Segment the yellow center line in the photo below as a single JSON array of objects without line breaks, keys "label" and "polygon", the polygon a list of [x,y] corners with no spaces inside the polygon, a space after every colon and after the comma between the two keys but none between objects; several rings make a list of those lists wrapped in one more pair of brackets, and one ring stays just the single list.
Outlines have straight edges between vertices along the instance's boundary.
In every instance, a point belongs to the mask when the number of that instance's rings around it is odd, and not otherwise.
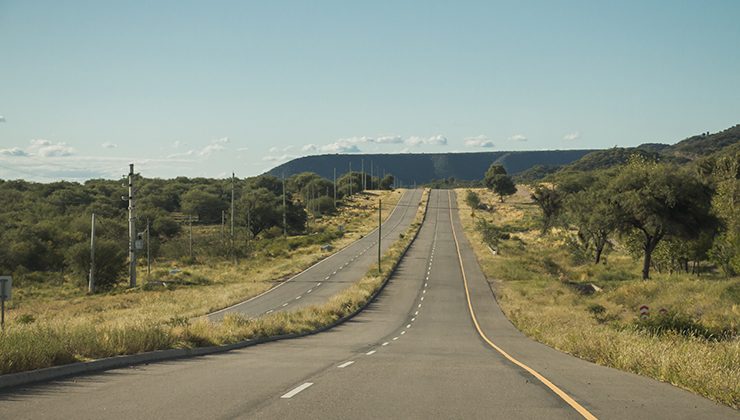
[{"label": "yellow center line", "polygon": [[453,236],[458,256],[460,268],[462,273],[469,312],[475,327],[478,333],[489,345],[514,364],[525,370],[532,375],[551,390],[587,420],[598,420],[597,418],[566,393],[538,372],[521,362],[510,355],[488,338],[481,328],[474,311],[471,301],[467,278],[464,267],[458,239],[454,227],[451,200],[451,192],[448,190],[448,198],[450,206],[450,219]]}]

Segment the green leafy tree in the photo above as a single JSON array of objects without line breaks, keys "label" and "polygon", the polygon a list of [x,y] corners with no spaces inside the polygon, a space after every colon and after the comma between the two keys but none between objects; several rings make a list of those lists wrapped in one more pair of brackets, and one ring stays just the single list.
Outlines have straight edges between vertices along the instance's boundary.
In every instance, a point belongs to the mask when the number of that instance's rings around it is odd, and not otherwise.
[{"label": "green leafy tree", "polygon": [[555,188],[544,185],[540,185],[535,187],[534,191],[531,195],[532,200],[535,202],[542,212],[542,235],[546,235],[555,224],[563,209],[564,201],[564,194]]},{"label": "green leafy tree", "polygon": [[479,195],[472,190],[468,190],[466,194],[465,200],[467,205],[471,208],[471,216],[475,218],[475,210],[480,207],[481,201]]},{"label": "green leafy tree", "polygon": [[711,191],[693,175],[675,166],[654,163],[641,159],[634,159],[610,182],[608,194],[619,222],[619,228],[624,234],[636,230],[640,232],[642,237],[643,263],[642,279],[649,279],[652,255],[661,240],[668,236],[686,239],[697,238],[704,228],[710,224],[713,219],[710,213]]},{"label": "green leafy tree", "polygon": [[381,190],[391,190],[395,180],[394,175],[388,174],[380,180],[379,184],[381,184],[379,186]]},{"label": "green leafy tree", "polygon": [[512,178],[507,173],[505,169],[502,165],[492,164],[486,172],[484,179],[486,186],[498,195],[501,202],[504,202],[505,198],[516,193],[516,187]]},{"label": "green leafy tree", "polygon": [[615,210],[610,201],[607,188],[607,179],[602,177],[589,188],[568,196],[565,202],[567,220],[578,229],[577,238],[583,248],[590,253],[595,264],[599,264],[603,253],[611,235],[616,231],[619,221]]},{"label": "green leafy tree", "polygon": [[[115,285],[126,271],[127,265],[127,258],[126,247],[114,241],[107,239],[100,239],[96,241],[95,252],[95,278],[96,288],[103,289],[109,289]],[[81,242],[70,247],[67,252],[66,261],[69,268],[80,278],[81,282],[85,282],[89,274],[90,264],[90,252],[89,243],[85,242]]]},{"label": "green leafy tree", "polygon": [[200,222],[209,223],[215,223],[221,220],[222,213],[228,206],[225,200],[224,200],[216,194],[198,189],[192,189],[183,195],[181,200],[182,204],[182,211],[188,215],[198,216]]}]

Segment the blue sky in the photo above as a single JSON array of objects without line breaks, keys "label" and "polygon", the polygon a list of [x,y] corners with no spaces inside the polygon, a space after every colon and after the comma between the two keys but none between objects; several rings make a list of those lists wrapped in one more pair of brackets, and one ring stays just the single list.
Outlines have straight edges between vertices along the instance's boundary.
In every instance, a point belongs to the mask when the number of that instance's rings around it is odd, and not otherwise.
[{"label": "blue sky", "polygon": [[333,152],[375,153],[598,148],[676,141],[693,134],[724,129],[740,122],[740,1],[540,1],[534,2],[452,1],[262,1],[214,2],[12,1],[0,0],[0,178],[23,178],[44,181],[121,176],[132,161],[146,177],[200,176],[255,175],[295,156]]}]

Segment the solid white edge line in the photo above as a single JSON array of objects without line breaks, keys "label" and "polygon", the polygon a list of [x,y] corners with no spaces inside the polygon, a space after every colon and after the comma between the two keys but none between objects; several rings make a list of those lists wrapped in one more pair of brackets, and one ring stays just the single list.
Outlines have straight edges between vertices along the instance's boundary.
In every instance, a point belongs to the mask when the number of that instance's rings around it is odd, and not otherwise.
[{"label": "solid white edge line", "polygon": [[309,382],[307,382],[297,387],[285,394],[280,397],[280,398],[285,399],[289,399],[301,392],[309,387],[313,385],[313,383]]}]

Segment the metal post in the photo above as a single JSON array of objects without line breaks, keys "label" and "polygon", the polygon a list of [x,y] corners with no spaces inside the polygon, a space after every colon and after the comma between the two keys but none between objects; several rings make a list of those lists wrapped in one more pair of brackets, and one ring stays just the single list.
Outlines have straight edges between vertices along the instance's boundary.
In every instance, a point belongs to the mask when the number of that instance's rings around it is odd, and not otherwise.
[{"label": "metal post", "polygon": [[286,204],[286,195],[285,180],[285,176],[283,172],[282,181],[282,185],[283,217],[283,236],[287,238],[287,218],[286,213],[287,209]]},{"label": "metal post", "polygon": [[149,277],[151,273],[151,269],[150,250],[150,227],[149,218],[147,218],[146,221],[147,225],[146,229],[146,233],[147,255],[147,277]]},{"label": "metal post", "polygon": [[129,199],[129,276],[130,282],[129,287],[136,287],[136,256],[135,241],[136,237],[135,216],[134,185],[133,186],[134,172],[134,164],[130,164],[130,170],[128,179]]},{"label": "metal post", "polygon": [[90,267],[89,279],[88,288],[89,293],[95,293],[95,223],[95,213],[92,213],[91,222],[91,233],[90,256],[91,260]]},{"label": "metal post", "polygon": [[189,256],[192,261],[193,255],[193,245],[192,224],[192,216],[190,215],[188,216],[189,226]]},{"label": "metal post", "polygon": [[379,198],[378,203],[378,270],[379,274],[382,274],[381,261],[381,254],[382,222],[382,200]]}]

